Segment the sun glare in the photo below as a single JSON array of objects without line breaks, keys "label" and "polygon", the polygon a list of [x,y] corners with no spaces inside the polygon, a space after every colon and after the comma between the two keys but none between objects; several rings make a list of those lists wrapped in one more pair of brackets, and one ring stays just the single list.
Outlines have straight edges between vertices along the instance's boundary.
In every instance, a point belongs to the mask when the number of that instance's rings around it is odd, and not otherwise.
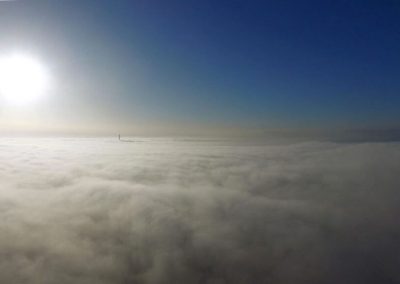
[{"label": "sun glare", "polygon": [[14,54],[6,56],[0,56],[0,96],[9,103],[16,104],[23,104],[30,103],[37,100],[46,94],[46,92],[49,86],[49,77],[47,71],[38,59],[23,54]]}]

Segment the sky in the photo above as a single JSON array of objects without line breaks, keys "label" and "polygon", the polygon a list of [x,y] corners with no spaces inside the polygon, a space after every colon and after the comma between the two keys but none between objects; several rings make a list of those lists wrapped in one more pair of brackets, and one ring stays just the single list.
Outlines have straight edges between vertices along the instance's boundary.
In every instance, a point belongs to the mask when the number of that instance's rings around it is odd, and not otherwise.
[{"label": "sky", "polygon": [[31,54],[37,58],[49,69],[53,83],[48,97],[34,104],[19,106],[0,105],[0,129],[5,132],[113,134],[121,132],[128,134],[177,134],[182,135],[262,132],[269,129],[279,130],[286,129],[301,131],[309,129],[370,129],[386,131],[400,128],[400,95],[400,1],[231,1],[159,1],[88,0],[50,1],[0,1],[0,55],[16,51]]}]

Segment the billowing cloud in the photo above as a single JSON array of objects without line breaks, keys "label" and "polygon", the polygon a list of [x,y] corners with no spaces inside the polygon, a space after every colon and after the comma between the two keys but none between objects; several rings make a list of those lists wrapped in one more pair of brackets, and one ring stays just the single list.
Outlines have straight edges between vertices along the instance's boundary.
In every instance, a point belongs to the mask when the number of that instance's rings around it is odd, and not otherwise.
[{"label": "billowing cloud", "polygon": [[0,283],[114,283],[363,283],[399,283],[400,248],[398,219],[400,215],[400,188],[400,143],[343,144],[314,142],[279,146],[237,143],[220,140],[212,141],[153,139],[138,140],[134,143],[122,143],[109,139],[2,139],[0,145]]}]

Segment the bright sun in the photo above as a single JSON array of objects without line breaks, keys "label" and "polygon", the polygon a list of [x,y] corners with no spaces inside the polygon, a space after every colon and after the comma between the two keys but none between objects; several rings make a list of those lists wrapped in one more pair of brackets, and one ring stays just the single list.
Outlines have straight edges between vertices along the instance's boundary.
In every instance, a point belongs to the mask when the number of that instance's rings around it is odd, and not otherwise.
[{"label": "bright sun", "polygon": [[21,54],[13,54],[0,57],[0,96],[8,102],[14,104],[24,104],[33,102],[45,95],[49,87],[49,76],[46,70],[39,60],[27,55]]}]

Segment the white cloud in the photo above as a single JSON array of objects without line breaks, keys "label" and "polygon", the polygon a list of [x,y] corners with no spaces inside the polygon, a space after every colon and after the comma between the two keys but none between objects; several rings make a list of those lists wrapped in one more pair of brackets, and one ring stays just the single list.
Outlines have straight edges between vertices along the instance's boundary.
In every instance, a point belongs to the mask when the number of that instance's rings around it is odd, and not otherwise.
[{"label": "white cloud", "polygon": [[398,270],[400,259],[398,218],[400,197],[398,171],[400,164],[400,143],[355,144],[306,143],[281,146],[273,145],[247,145],[225,141],[193,141],[158,139],[143,139],[135,143],[120,143],[111,139],[4,139],[0,139],[0,283],[369,283],[395,283],[400,281]]}]

